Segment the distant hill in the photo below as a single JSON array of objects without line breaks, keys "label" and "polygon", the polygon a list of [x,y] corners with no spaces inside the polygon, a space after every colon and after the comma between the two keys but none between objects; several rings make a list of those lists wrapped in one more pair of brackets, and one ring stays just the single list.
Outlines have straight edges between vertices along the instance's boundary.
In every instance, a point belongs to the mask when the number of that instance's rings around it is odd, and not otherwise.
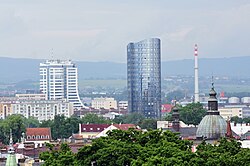
[{"label": "distant hill", "polygon": [[[246,57],[241,57],[221,58],[213,58],[209,59],[207,58],[199,59],[199,75],[204,76],[209,76],[213,75],[217,76],[221,76],[242,77],[249,77],[250,75],[247,71],[250,71],[250,56],[244,56]],[[162,76],[171,75],[194,75],[194,60],[192,59],[185,59],[187,60],[170,61],[162,62]]]},{"label": "distant hill", "polygon": [[[216,76],[222,76],[245,77],[249,77],[250,75],[247,71],[250,71],[250,56],[246,57],[219,58],[207,59],[199,59],[199,74],[202,76],[211,76],[212,74]],[[0,82],[15,82],[24,80],[28,80],[39,81],[39,63],[45,60],[33,59],[26,59],[8,58],[0,57]],[[80,80],[87,79],[109,79],[126,78],[126,63],[104,62],[83,62],[77,61],[76,63],[78,67]],[[168,61],[162,62],[162,77],[173,75],[193,75],[194,71],[194,63],[193,59],[188,59],[184,60]]]}]

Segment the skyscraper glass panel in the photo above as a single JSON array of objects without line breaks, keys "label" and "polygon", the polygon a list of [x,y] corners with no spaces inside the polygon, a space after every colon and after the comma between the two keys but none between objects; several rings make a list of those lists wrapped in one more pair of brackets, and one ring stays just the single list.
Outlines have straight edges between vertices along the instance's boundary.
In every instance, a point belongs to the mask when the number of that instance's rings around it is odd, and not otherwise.
[{"label": "skyscraper glass panel", "polygon": [[130,113],[135,112],[143,114],[146,118],[159,118],[161,115],[161,52],[160,39],[156,38],[151,38],[135,43],[129,43],[127,46],[127,76],[128,98],[128,109]]}]

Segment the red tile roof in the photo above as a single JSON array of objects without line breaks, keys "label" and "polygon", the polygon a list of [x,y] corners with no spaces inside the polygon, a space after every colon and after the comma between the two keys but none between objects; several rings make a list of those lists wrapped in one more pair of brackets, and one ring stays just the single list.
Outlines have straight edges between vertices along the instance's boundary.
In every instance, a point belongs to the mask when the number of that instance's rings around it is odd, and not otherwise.
[{"label": "red tile roof", "polygon": [[51,132],[50,128],[26,128],[26,140],[29,141],[45,140],[50,140],[51,138]]},{"label": "red tile roof", "polygon": [[163,104],[162,107],[162,112],[165,113],[165,112],[170,113],[172,109],[173,106],[170,104]]},{"label": "red tile roof", "polygon": [[137,127],[133,124],[113,124],[113,126],[114,126],[121,130],[128,130],[130,128],[135,128]]},{"label": "red tile roof", "polygon": [[102,132],[102,131],[110,126],[109,124],[81,124],[81,132]]},{"label": "red tile roof", "polygon": [[72,137],[73,138],[77,140],[79,140],[83,139],[83,136],[79,134],[73,134]]}]

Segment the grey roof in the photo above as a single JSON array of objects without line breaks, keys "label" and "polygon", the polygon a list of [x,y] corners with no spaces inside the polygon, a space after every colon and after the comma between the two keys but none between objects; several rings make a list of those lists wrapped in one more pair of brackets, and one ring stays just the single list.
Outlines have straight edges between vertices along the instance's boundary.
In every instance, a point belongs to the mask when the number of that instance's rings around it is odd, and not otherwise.
[{"label": "grey roof", "polygon": [[180,128],[180,131],[179,131],[182,137],[195,137],[196,135],[197,127],[184,127]]},{"label": "grey roof", "polygon": [[196,137],[203,137],[207,139],[217,139],[221,137],[225,137],[225,135],[227,131],[227,124],[225,120],[219,115],[206,115],[202,120],[199,125],[196,133]]},{"label": "grey roof", "polygon": [[173,132],[179,132],[181,137],[184,138],[192,138],[190,137],[195,138],[196,136],[197,127],[180,127],[180,130],[178,131],[176,131],[172,128],[165,128],[165,130],[169,130]]}]

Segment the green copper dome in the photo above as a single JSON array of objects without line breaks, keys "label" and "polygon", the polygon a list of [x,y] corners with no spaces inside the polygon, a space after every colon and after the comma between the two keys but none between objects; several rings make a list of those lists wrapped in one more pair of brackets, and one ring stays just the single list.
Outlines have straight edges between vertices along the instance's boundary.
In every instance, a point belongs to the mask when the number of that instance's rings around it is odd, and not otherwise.
[{"label": "green copper dome", "polygon": [[217,139],[221,137],[225,137],[225,136],[227,129],[227,124],[225,120],[219,115],[206,115],[202,120],[199,125],[197,130],[196,135],[198,137],[202,137],[208,139]]},{"label": "green copper dome", "polygon": [[212,82],[212,87],[209,94],[210,95],[208,101],[208,108],[207,115],[203,118],[198,126],[197,132],[196,133],[196,137],[199,138],[204,137],[202,138],[209,139],[218,139],[221,137],[225,137],[225,136],[227,129],[227,124],[225,120],[220,115],[218,109],[218,102],[216,96],[217,94],[215,90],[214,89],[213,83]]}]

